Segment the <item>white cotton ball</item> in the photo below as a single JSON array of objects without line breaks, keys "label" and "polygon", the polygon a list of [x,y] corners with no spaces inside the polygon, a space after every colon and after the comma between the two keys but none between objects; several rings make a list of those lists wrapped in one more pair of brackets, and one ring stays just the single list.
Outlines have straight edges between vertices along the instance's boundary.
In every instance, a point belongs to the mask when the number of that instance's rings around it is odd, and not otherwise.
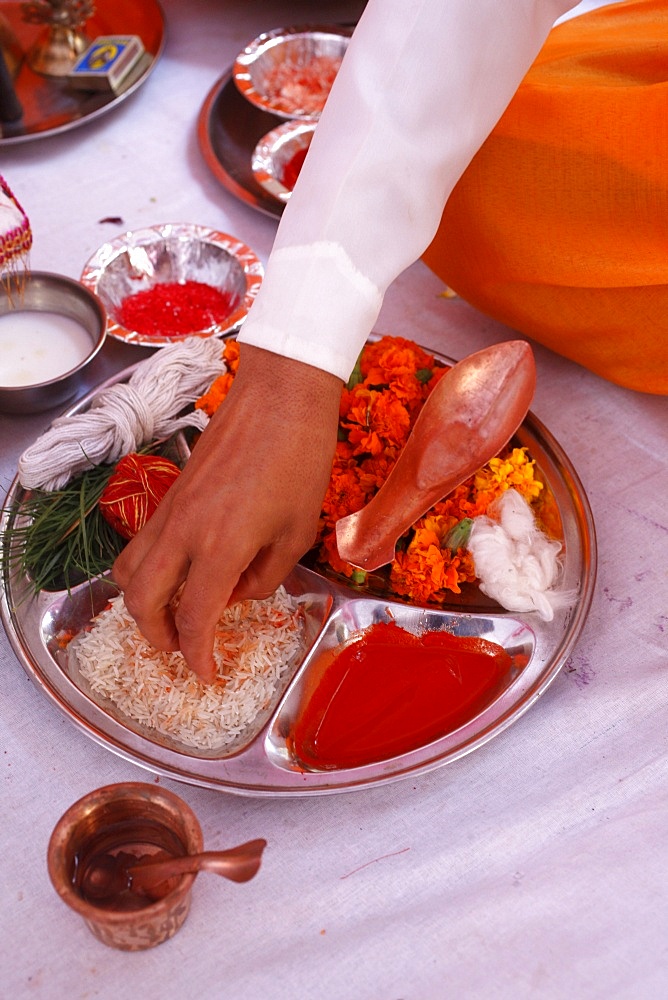
[{"label": "white cotton ball", "polygon": [[561,571],[561,543],[546,536],[537,526],[530,506],[516,490],[509,489],[489,507],[489,516],[482,516],[474,519],[468,544],[468,548],[473,557],[482,592],[496,601],[508,610],[520,612],[535,611],[546,621],[553,620],[555,608],[572,603],[575,593],[555,590]]}]

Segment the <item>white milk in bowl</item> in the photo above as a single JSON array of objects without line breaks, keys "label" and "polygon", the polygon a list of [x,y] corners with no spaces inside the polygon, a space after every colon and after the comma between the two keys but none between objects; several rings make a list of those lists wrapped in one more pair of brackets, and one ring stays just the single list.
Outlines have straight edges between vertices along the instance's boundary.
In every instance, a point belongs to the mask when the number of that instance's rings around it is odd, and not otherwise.
[{"label": "white milk in bowl", "polygon": [[10,312],[0,316],[0,386],[15,387],[37,385],[60,377],[78,366],[91,352],[94,346],[88,331],[74,319],[57,313],[27,310]]}]

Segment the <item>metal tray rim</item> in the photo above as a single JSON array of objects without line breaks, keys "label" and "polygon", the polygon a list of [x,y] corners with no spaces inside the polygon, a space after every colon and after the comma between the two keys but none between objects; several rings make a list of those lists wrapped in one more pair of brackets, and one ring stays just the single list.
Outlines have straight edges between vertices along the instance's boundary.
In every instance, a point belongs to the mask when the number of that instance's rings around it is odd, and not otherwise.
[{"label": "metal tray rim", "polygon": [[[583,486],[564,450],[545,426],[530,411],[525,422],[561,470],[563,487],[572,503],[569,513],[580,546],[579,601],[550,629],[551,643],[549,657],[518,700],[501,705],[502,697],[493,703],[491,717],[485,712],[465,728],[474,730],[462,741],[451,746],[453,734],[409,754],[374,765],[342,771],[302,772],[278,768],[267,757],[265,739],[293,684],[288,685],[270,719],[246,749],[231,757],[209,760],[169,751],[132,733],[119,724],[100,726],[103,711],[95,706],[88,716],[75,706],[78,699],[63,689],[61,668],[41,649],[32,648],[24,639],[21,617],[13,603],[15,583],[4,559],[0,600],[0,616],[15,654],[29,677],[62,712],[92,739],[123,758],[154,773],[199,786],[251,796],[298,796],[349,791],[383,784],[427,772],[462,758],[490,741],[516,721],[539,699],[560,672],[584,625],[593,596],[596,573],[596,537],[592,513]],[[298,572],[315,575],[331,591],[333,603],[322,630],[342,603],[365,599],[384,605],[396,602],[364,595],[302,566]],[[98,393],[108,386],[129,377],[139,362],[102,383],[65,412],[71,414],[83,410]],[[442,612],[452,617],[480,619],[482,613],[447,607]],[[499,616],[519,621],[534,629],[536,618],[499,610]],[[6,509],[15,501],[21,489],[16,477],[7,494]],[[0,523],[1,533],[8,517],[5,512]],[[442,361],[452,360],[436,354]],[[496,614],[490,610],[484,617]]]}]

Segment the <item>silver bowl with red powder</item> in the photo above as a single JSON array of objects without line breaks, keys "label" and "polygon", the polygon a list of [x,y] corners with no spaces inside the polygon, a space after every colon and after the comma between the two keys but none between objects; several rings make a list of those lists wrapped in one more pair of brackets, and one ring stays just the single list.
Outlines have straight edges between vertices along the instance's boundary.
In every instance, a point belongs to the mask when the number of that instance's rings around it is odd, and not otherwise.
[{"label": "silver bowl with red powder", "polygon": [[261,138],[253,151],[251,163],[254,178],[263,189],[278,201],[284,203],[288,201],[315,131],[315,122],[301,121],[297,120],[284,123],[273,129]]},{"label": "silver bowl with red powder", "polygon": [[280,28],[262,34],[247,45],[237,57],[232,72],[234,81],[241,94],[256,107],[285,119],[318,119],[348,45],[352,29],[344,25]]},{"label": "silver bowl with red powder", "polygon": [[124,234],[102,245],[84,266],[81,283],[97,295],[105,307],[108,318],[107,333],[116,339],[146,347],[157,347],[176,342],[186,336],[221,337],[238,331],[255,299],[263,277],[263,264],[248,246],[233,236],[202,226],[190,224],[164,224]]}]

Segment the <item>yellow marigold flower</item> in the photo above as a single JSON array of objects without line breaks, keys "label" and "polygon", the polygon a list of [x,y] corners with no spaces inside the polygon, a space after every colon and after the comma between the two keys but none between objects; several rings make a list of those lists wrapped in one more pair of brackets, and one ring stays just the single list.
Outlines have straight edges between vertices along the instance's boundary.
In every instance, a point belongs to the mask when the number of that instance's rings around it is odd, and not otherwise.
[{"label": "yellow marigold flower", "polygon": [[442,548],[445,540],[451,528],[458,522],[454,516],[436,515],[428,513],[419,523],[423,524],[426,530],[432,532],[438,541],[438,545]]},{"label": "yellow marigold flower", "polygon": [[485,492],[490,494],[494,497],[499,495],[511,487],[515,489],[529,501],[537,497],[543,488],[543,483],[534,478],[534,461],[527,457],[526,448],[514,448],[510,454],[505,457],[493,457],[482,470],[475,475],[474,482],[475,488],[478,493]]}]

